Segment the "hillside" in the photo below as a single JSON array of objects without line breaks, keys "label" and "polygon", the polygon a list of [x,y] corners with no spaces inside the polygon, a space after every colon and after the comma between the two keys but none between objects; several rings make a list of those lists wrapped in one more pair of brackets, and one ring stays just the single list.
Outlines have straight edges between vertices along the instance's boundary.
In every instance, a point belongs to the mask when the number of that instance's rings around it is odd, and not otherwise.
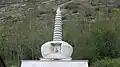
[{"label": "hillside", "polygon": [[[70,3],[62,7],[62,13],[63,19],[62,17],[63,23],[63,40],[69,42],[74,48],[73,59],[80,59],[89,60],[91,65],[95,65],[94,64],[95,61],[97,65],[97,60],[104,60],[106,57],[111,59],[119,58],[120,56],[120,50],[119,45],[120,37],[119,32],[120,34],[119,26],[120,28],[120,1],[118,0],[72,0],[74,1],[68,0],[19,0],[0,0],[0,56],[2,56],[6,62],[7,65],[18,65],[20,64],[20,60],[25,59],[39,59],[40,55],[40,46],[46,42],[52,40],[54,22],[55,12],[58,4],[62,4],[70,2]],[[101,67],[99,66],[92,66],[95,67]],[[106,63],[109,61],[105,61]]]}]

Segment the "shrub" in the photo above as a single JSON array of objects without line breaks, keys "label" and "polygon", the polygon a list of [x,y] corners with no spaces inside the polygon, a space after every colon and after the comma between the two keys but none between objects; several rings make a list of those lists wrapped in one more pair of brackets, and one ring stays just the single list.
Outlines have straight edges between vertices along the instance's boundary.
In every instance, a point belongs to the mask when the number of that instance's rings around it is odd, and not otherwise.
[{"label": "shrub", "polygon": [[92,63],[90,67],[120,67],[120,62],[119,64],[120,60],[120,59],[102,59],[104,60],[99,60],[93,63]]},{"label": "shrub", "polygon": [[106,30],[103,28],[101,28],[96,31],[92,32],[93,37],[93,41],[96,46],[97,50],[97,52],[100,58],[108,57],[111,58],[115,58],[119,57],[119,51],[118,44],[116,44],[117,39],[116,34],[113,30]]}]

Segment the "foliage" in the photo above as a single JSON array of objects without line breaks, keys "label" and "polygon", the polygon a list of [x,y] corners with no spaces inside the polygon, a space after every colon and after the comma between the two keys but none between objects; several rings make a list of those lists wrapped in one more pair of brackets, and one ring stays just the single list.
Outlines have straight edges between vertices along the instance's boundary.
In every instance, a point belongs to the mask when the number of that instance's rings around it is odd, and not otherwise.
[{"label": "foliage", "polygon": [[[105,57],[114,58],[118,58],[120,54],[119,41],[120,41],[119,36],[120,38],[120,17],[119,0],[112,0],[114,1],[108,0],[89,0],[91,1],[86,0],[82,1],[76,0],[74,0],[74,2],[67,5],[62,8],[63,18],[63,40],[67,41],[68,42],[74,47],[73,58],[74,59],[83,59],[90,60],[91,62],[102,59]],[[20,60],[25,59],[39,59],[40,56],[41,58],[40,51],[40,46],[46,42],[52,40],[53,29],[55,12],[57,6],[56,5],[56,1],[40,0],[21,0],[21,3],[13,3],[5,4],[3,5],[5,6],[0,8],[0,53],[6,62],[7,65],[13,65],[20,64]],[[61,4],[65,2],[67,2],[70,0],[61,0]],[[103,62],[107,62],[107,60]]]},{"label": "foliage", "polygon": [[89,67],[119,67],[120,65],[119,61],[120,63],[120,59],[111,59],[105,58],[107,59],[99,60],[97,61],[90,65],[92,66]]},{"label": "foliage", "polygon": [[112,58],[120,56],[118,55],[119,53],[119,51],[116,44],[116,37],[114,32],[112,31],[106,31],[103,29],[98,29],[97,32],[92,32],[92,33],[94,37],[93,36],[94,40],[95,41],[93,41],[96,46],[97,51],[99,55],[99,56],[106,57],[111,57]]}]

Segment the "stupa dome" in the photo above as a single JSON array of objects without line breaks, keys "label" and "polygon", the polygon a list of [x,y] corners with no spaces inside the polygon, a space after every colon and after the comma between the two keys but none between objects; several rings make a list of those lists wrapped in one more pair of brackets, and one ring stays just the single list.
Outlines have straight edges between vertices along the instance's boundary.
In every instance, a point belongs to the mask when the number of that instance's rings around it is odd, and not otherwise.
[{"label": "stupa dome", "polygon": [[[45,58],[71,58],[71,57],[73,50],[72,46],[67,43],[68,42],[60,41],[51,41],[49,42],[48,42],[41,46],[41,53],[44,59]],[[54,43],[55,45],[56,46],[53,45]],[[59,44],[58,46],[56,45]]]}]

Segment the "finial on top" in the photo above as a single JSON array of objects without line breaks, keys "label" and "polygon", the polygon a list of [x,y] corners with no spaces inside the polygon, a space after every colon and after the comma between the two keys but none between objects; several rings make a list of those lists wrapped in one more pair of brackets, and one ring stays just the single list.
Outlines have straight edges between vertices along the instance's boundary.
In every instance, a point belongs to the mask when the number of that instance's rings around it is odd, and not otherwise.
[{"label": "finial on top", "polygon": [[60,6],[59,8],[58,6],[56,13],[57,11],[57,14],[61,14]]}]

